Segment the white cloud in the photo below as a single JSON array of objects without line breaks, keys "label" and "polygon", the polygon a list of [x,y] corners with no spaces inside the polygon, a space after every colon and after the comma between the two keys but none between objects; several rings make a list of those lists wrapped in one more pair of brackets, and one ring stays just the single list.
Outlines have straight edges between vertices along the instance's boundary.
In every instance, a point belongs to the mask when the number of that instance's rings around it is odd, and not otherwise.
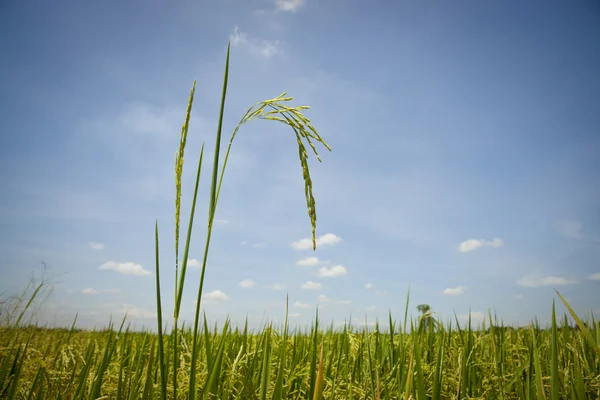
[{"label": "white cloud", "polygon": [[248,42],[248,35],[245,33],[240,31],[238,26],[236,26],[233,31],[230,35],[230,41],[232,46],[235,47],[249,43]]},{"label": "white cloud", "polygon": [[255,286],[255,281],[251,279],[246,279],[239,282],[239,286],[245,288],[249,288]]},{"label": "white cloud", "polygon": [[276,290],[280,291],[285,289],[285,285],[284,285],[280,283],[275,283],[267,287],[270,289],[275,290]]},{"label": "white cloud", "polygon": [[314,282],[309,280],[305,283],[301,285],[301,287],[302,289],[317,290],[322,288],[322,284],[320,283]]},{"label": "white cloud", "polygon": [[201,262],[198,260],[194,258],[188,258],[187,265],[188,267],[193,268],[200,268],[201,266]]},{"label": "white cloud", "polygon": [[296,318],[300,316],[300,313],[290,313],[289,312],[288,317],[292,318]]},{"label": "white cloud", "polygon": [[459,251],[464,252],[469,252],[477,249],[483,247],[496,247],[494,248],[502,247],[504,244],[503,240],[499,238],[495,238],[489,241],[484,239],[470,239],[463,242],[459,245]]},{"label": "white cloud", "polygon": [[246,33],[239,30],[239,27],[236,26],[230,36],[230,42],[233,47],[244,47],[254,54],[260,55],[266,58],[270,58],[283,52],[282,51],[279,41],[263,40],[252,38]]},{"label": "white cloud", "polygon": [[89,247],[92,249],[96,250],[100,250],[104,249],[105,245],[103,243],[93,242],[89,242]]},{"label": "white cloud", "polygon": [[278,10],[286,12],[295,12],[304,4],[304,0],[276,0],[275,3]]},{"label": "white cloud", "polygon": [[374,285],[371,283],[367,283],[366,285],[365,283],[365,288],[368,290],[372,289],[373,287],[374,289]]},{"label": "white cloud", "polygon": [[294,307],[301,308],[307,308],[310,306],[307,304],[303,303],[299,301],[297,301],[294,303]]},{"label": "white cloud", "polygon": [[133,318],[149,319],[153,319],[157,317],[157,313],[147,310],[143,308],[139,308],[129,304],[123,304],[117,311],[117,313],[123,314],[127,313],[127,316]]},{"label": "white cloud", "polygon": [[[316,242],[317,246],[325,246],[329,245],[330,246],[338,244],[343,240],[334,234],[329,233],[316,238]],[[304,238],[300,240],[290,244],[291,247],[298,250],[305,250],[312,249],[313,245],[311,238]]]},{"label": "white cloud", "polygon": [[599,280],[600,282],[600,273],[595,273],[591,275],[587,278],[590,280]]},{"label": "white cloud", "polygon": [[119,263],[112,261],[103,264],[97,269],[102,270],[113,270],[122,274],[127,275],[146,276],[150,276],[151,272],[145,269],[139,264],[134,263],[130,262],[123,263]]},{"label": "white cloud", "polygon": [[226,294],[219,290],[213,290],[213,291],[204,295],[203,294],[203,299],[207,301],[209,303],[214,303],[228,300],[230,298]]},{"label": "white cloud", "polygon": [[314,266],[318,264],[319,264],[319,259],[316,257],[307,257],[303,259],[297,261],[297,265],[302,266]]},{"label": "white cloud", "polygon": [[467,288],[466,286],[458,286],[454,288],[446,288],[443,292],[444,295],[456,296],[457,295],[463,294]]},{"label": "white cloud", "polygon": [[579,282],[575,279],[562,277],[552,276],[545,276],[538,274],[531,274],[523,277],[517,281],[518,285],[526,287],[537,287],[555,285],[564,285],[575,284]]},{"label": "white cloud", "polygon": [[277,54],[281,53],[281,50],[279,45],[279,41],[270,41],[262,40],[258,48],[259,53],[265,57],[266,58],[270,58]]},{"label": "white cloud", "polygon": [[385,296],[389,293],[388,292],[384,290],[380,290],[375,292],[375,294],[378,296],[384,297]]},{"label": "white cloud", "polygon": [[110,289],[98,290],[90,287],[82,290],[81,293],[89,295],[96,295],[100,293],[113,294],[118,294],[122,292],[118,289]]},{"label": "white cloud", "polygon": [[368,311],[372,311],[376,310],[376,306],[372,305],[373,306],[366,307],[366,309],[364,310]]},{"label": "white cloud", "polygon": [[563,221],[557,224],[557,228],[559,232],[565,236],[576,239],[580,239],[583,238],[582,229],[582,224],[580,221],[576,221],[570,220],[572,221]]},{"label": "white cloud", "polygon": [[321,277],[337,277],[342,276],[347,274],[347,270],[344,266],[340,265],[337,265],[330,268],[324,267],[323,267],[319,269],[317,274]]},{"label": "white cloud", "polygon": [[352,301],[350,300],[337,300],[336,303],[342,305],[348,305],[352,304]]},{"label": "white cloud", "polygon": [[332,300],[326,296],[327,295],[322,294],[318,296],[318,301],[321,302],[328,302]]}]

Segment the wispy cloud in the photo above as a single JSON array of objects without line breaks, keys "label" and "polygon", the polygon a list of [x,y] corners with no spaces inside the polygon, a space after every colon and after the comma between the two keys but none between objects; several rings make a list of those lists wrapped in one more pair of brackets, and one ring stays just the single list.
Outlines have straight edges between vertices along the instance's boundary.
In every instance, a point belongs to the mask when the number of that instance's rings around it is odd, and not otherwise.
[{"label": "wispy cloud", "polygon": [[515,299],[520,300],[524,298],[525,297],[521,294],[516,294],[512,297]]},{"label": "wispy cloud", "polygon": [[344,266],[340,265],[336,265],[330,268],[324,267],[323,267],[318,270],[317,275],[321,277],[337,277],[342,276],[347,274],[347,270]]},{"label": "wispy cloud", "polygon": [[366,289],[369,290],[375,287],[374,286],[372,283],[366,283],[365,286]]},{"label": "wispy cloud", "polygon": [[110,294],[119,294],[121,291],[118,289],[110,289],[98,290],[90,287],[85,289],[84,288],[81,292],[82,294],[91,295],[96,295],[101,293]]},{"label": "wispy cloud", "polygon": [[229,224],[229,221],[224,219],[215,219],[215,223],[220,224]]},{"label": "wispy cloud", "polygon": [[239,282],[239,286],[244,288],[248,288],[252,287],[256,285],[255,281],[252,279],[246,279]]},{"label": "wispy cloud", "polygon": [[302,266],[313,266],[318,265],[320,261],[319,260],[317,257],[307,257],[303,259],[297,261],[297,265]]},{"label": "wispy cloud", "polygon": [[281,291],[285,289],[287,287],[281,283],[274,283],[270,285],[267,288],[274,290]]},{"label": "wispy cloud", "polygon": [[[342,239],[333,233],[329,233],[316,238],[316,243],[318,247],[325,246],[332,246],[341,243]],[[291,247],[297,250],[305,250],[312,249],[313,243],[311,238],[304,238],[300,240],[290,244]]]},{"label": "wispy cloud", "polygon": [[467,287],[465,286],[458,286],[454,288],[446,288],[443,292],[444,295],[454,296],[462,294],[466,291]]},{"label": "wispy cloud", "polygon": [[364,309],[367,311],[372,311],[376,310],[376,306],[372,305],[373,306],[369,306]]},{"label": "wispy cloud", "polygon": [[562,221],[557,224],[557,228],[560,233],[565,236],[576,239],[583,239],[582,224],[580,221],[572,220],[568,220],[566,221]]},{"label": "wispy cloud", "polygon": [[294,307],[301,308],[308,308],[309,306],[308,304],[300,302],[301,301],[297,301],[294,303]]},{"label": "wispy cloud", "polygon": [[318,301],[321,302],[328,302],[332,300],[324,294],[320,294],[318,297]]},{"label": "wispy cloud", "polygon": [[388,292],[385,290],[379,290],[375,292],[376,295],[382,297],[383,297],[387,296]]},{"label": "wispy cloud", "polygon": [[563,285],[577,284],[579,282],[576,280],[571,278],[555,276],[546,276],[539,274],[530,274],[520,278],[517,282],[517,284],[524,287],[538,287],[554,285],[558,286]]},{"label": "wispy cloud", "polygon": [[150,276],[151,272],[145,269],[139,264],[134,263],[130,262],[120,263],[112,261],[108,261],[108,262],[101,265],[98,269],[101,270],[112,270],[125,275],[146,276]]},{"label": "wispy cloud", "polygon": [[123,304],[117,311],[117,313],[122,314],[126,313],[128,317],[134,318],[147,319],[153,319],[157,317],[157,313],[148,310],[143,308],[139,308],[133,305],[129,304]]},{"label": "wispy cloud", "polygon": [[337,300],[336,303],[342,305],[348,305],[352,304],[352,301],[350,300]]},{"label": "wispy cloud", "polygon": [[239,27],[236,26],[230,36],[231,45],[235,47],[243,47],[249,50],[251,53],[259,55],[265,58],[270,58],[278,54],[283,53],[279,41],[265,40],[260,40],[250,37],[247,33],[240,31]]},{"label": "wispy cloud", "polygon": [[241,242],[240,245],[244,246],[251,245],[249,246],[255,249],[263,248],[265,245],[265,243],[261,242],[256,242],[258,243],[251,244],[246,240],[245,240]]},{"label": "wispy cloud", "polygon": [[600,271],[599,273],[595,273],[589,276],[588,277],[589,280],[596,280],[600,281]]},{"label": "wispy cloud", "polygon": [[89,242],[88,244],[91,249],[96,250],[101,250],[105,248],[105,246],[103,243],[95,242]]},{"label": "wispy cloud", "polygon": [[225,301],[229,299],[229,298],[230,297],[220,290],[214,290],[204,295],[203,294],[203,299],[208,303],[216,303]]},{"label": "wispy cloud", "polygon": [[477,239],[470,239],[462,242],[459,246],[459,252],[469,252],[477,249],[483,247],[494,247],[496,248],[504,246],[504,241],[499,238],[494,238],[493,240]]},{"label": "wispy cloud", "polygon": [[230,39],[231,45],[235,47],[247,44],[248,42],[248,35],[238,29],[240,28],[236,26],[233,31],[230,35]]},{"label": "wispy cloud", "polygon": [[276,0],[275,3],[277,10],[283,11],[286,12],[295,12],[303,5],[305,1],[303,0]]},{"label": "wispy cloud", "polygon": [[315,290],[321,289],[322,288],[322,284],[317,282],[310,281],[310,280],[301,285],[301,287],[302,289]]},{"label": "wispy cloud", "polygon": [[287,315],[291,318],[296,318],[300,317],[301,314],[296,312],[297,313],[290,313]]}]

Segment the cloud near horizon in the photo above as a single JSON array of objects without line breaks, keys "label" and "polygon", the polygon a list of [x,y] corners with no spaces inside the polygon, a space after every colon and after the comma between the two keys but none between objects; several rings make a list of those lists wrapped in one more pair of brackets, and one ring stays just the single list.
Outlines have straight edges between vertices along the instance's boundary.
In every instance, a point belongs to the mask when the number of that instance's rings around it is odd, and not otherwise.
[{"label": "cloud near horizon", "polygon": [[250,288],[256,285],[256,282],[252,279],[246,279],[239,282],[239,286],[243,288]]},{"label": "cloud near horizon", "polygon": [[499,238],[495,238],[489,241],[484,239],[470,239],[463,242],[459,245],[460,252],[468,252],[473,251],[479,248],[486,247],[494,247],[496,248],[504,246],[504,241]]},{"label": "cloud near horizon", "polygon": [[310,280],[301,285],[302,290],[303,289],[312,290],[317,290],[322,288],[322,284],[317,282],[310,281]]},{"label": "cloud near horizon", "polygon": [[229,296],[220,290],[217,289],[210,292],[202,296],[203,300],[205,300],[207,304],[208,303],[217,303],[229,300]]},{"label": "cloud near horizon", "polygon": [[120,263],[112,261],[108,261],[97,268],[100,270],[112,270],[124,275],[145,276],[151,276],[152,274],[151,272],[145,269],[139,264],[134,263],[130,262]]},{"label": "cloud near horizon", "polygon": [[[316,238],[317,249],[321,246],[333,246],[338,244],[342,242],[342,239],[333,233],[329,233]],[[308,250],[313,248],[313,242],[311,238],[304,238],[289,245],[296,250]]]},{"label": "cloud near horizon", "polygon": [[541,274],[531,274],[524,276],[517,281],[517,284],[524,287],[534,288],[538,287],[556,285],[571,285],[579,283],[579,281],[575,279],[571,278],[556,276],[545,276]]},{"label": "cloud near horizon", "polygon": [[462,294],[467,290],[467,287],[465,286],[456,286],[458,287],[450,288],[446,288],[443,292],[444,295],[455,296]]},{"label": "cloud near horizon", "polygon": [[318,265],[320,261],[319,260],[317,257],[307,257],[303,259],[297,261],[297,265],[302,266],[313,266]]},{"label": "cloud near horizon", "polygon": [[347,270],[344,266],[340,265],[335,265],[330,268],[324,267],[320,268],[317,273],[318,276],[323,277],[337,277],[342,276],[347,274]]}]

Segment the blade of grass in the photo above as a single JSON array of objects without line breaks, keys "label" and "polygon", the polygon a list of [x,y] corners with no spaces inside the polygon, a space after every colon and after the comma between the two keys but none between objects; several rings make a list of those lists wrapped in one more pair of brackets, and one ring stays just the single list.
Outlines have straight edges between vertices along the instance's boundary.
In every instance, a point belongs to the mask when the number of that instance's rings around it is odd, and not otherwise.
[{"label": "blade of grass", "polygon": [[596,354],[600,356],[600,349],[599,345],[594,338],[594,337],[590,331],[581,320],[574,311],[569,304],[560,293],[556,290],[558,295],[568,310],[571,315],[575,320],[578,326],[584,335],[584,336],[589,343]]},{"label": "blade of grass", "polygon": [[162,400],[166,400],[167,396],[167,379],[164,356],[164,344],[162,320],[161,292],[160,285],[159,253],[159,240],[158,221],[155,222],[155,261],[156,287],[157,309],[158,337],[158,351],[161,385],[161,389],[160,391]]}]

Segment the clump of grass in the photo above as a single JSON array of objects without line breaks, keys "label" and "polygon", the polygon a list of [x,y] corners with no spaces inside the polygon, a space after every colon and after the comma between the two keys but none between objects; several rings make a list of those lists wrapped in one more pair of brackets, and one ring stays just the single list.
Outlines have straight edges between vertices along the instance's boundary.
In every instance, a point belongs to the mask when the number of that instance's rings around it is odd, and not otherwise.
[{"label": "clump of grass", "polygon": [[[390,318],[388,324],[377,322],[370,328],[346,323],[338,328],[322,327],[318,318],[307,328],[288,328],[287,320],[281,328],[268,323],[256,331],[251,331],[248,326],[234,327],[227,320],[223,326],[210,326],[204,321],[200,330],[197,350],[199,354],[195,377],[196,387],[190,387],[193,326],[180,327],[178,351],[180,362],[177,369],[173,369],[174,334],[164,335],[164,360],[160,359],[160,336],[146,331],[133,331],[122,321],[120,327],[95,331],[78,331],[73,329],[43,329],[28,327],[0,329],[0,398],[85,399],[176,399],[188,398],[190,389],[204,399],[460,399],[600,399],[600,360],[593,343],[578,326],[570,324],[566,314],[560,317],[553,306],[549,327],[542,327],[535,321],[524,327],[506,326],[492,316],[478,325],[436,322],[429,330],[419,329],[420,318],[408,318],[406,330]],[[600,322],[591,317],[578,318],[594,338],[600,335]],[[179,387],[177,398],[173,392],[173,378],[176,374]]]}]

